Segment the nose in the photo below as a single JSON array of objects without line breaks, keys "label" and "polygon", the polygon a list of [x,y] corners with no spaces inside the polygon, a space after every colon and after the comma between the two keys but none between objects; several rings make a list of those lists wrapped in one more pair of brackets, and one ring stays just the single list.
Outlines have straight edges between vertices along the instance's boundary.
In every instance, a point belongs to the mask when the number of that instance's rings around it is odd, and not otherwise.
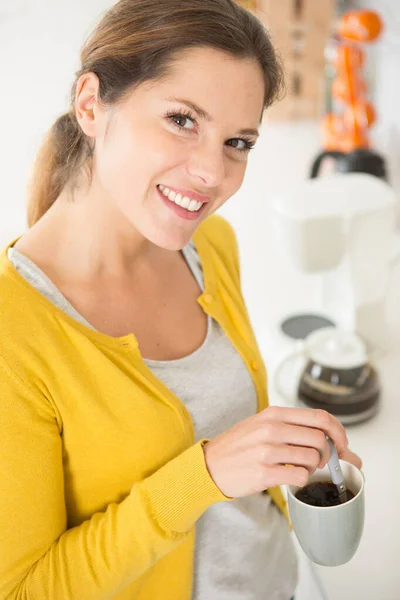
[{"label": "nose", "polygon": [[225,177],[225,159],[223,149],[220,145],[202,142],[197,144],[195,148],[192,149],[188,163],[188,172],[192,178],[201,180],[201,182],[209,187],[217,187],[222,183]]}]

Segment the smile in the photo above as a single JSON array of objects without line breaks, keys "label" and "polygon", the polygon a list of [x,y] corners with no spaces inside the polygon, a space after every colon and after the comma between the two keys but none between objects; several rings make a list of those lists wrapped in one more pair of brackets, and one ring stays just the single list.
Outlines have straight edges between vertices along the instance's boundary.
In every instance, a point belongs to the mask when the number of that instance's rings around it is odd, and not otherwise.
[{"label": "smile", "polygon": [[167,199],[190,212],[197,212],[200,210],[204,203],[191,199],[187,196],[182,196],[182,194],[176,192],[162,185],[157,186],[160,191]]}]

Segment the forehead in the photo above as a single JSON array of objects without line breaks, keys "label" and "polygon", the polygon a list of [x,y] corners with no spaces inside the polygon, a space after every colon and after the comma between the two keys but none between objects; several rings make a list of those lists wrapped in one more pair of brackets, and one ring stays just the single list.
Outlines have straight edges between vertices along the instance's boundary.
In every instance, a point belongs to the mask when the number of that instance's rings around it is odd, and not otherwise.
[{"label": "forehead", "polygon": [[243,121],[244,115],[249,119],[253,120],[252,125],[257,127],[262,113],[265,90],[265,84],[263,74],[259,65],[255,60],[238,58],[218,50],[207,48],[194,48],[184,50],[175,56],[165,77],[158,81],[144,84],[143,90],[161,98],[178,97],[189,99],[203,108],[213,117],[220,118],[225,115],[235,116]]}]

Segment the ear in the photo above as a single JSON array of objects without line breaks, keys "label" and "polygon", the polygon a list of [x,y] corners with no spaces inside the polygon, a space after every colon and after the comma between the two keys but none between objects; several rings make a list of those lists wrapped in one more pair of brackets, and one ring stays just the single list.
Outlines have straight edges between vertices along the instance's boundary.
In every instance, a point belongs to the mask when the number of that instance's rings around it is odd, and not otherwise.
[{"label": "ear", "polygon": [[75,101],[75,113],[79,124],[83,131],[88,137],[95,138],[100,135],[102,128],[103,116],[104,110],[101,106],[99,95],[100,89],[100,83],[96,74],[89,72],[81,76],[77,83]]}]

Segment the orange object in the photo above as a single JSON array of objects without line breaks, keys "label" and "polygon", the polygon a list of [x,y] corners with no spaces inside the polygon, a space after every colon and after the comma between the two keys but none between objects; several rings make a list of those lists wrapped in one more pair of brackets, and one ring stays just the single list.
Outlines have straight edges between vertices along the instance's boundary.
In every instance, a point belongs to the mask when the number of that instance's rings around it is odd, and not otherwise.
[{"label": "orange object", "polygon": [[321,124],[322,128],[325,133],[329,135],[333,135],[342,134],[344,131],[344,126],[342,118],[334,113],[327,113],[322,119]]},{"label": "orange object", "polygon": [[351,102],[352,98],[352,94],[350,86],[352,86],[355,99],[357,100],[361,98],[367,91],[367,87],[364,81],[351,75],[350,78],[350,82],[348,77],[338,76],[333,80],[331,92],[333,97],[337,100],[346,104]]},{"label": "orange object", "polygon": [[345,44],[339,44],[336,49],[336,54],[334,62],[334,66],[339,73],[342,74],[346,71],[346,65],[349,64],[351,70],[360,69],[364,66],[365,58],[365,53],[359,48],[353,45]]},{"label": "orange object", "polygon": [[364,10],[357,11],[348,11],[339,19],[336,30],[338,35],[343,38],[346,39],[359,42],[366,43],[376,40],[380,35],[383,29],[383,23],[378,13],[374,11]]},{"label": "orange object", "polygon": [[339,149],[343,152],[350,152],[358,148],[368,148],[370,145],[368,138],[362,134],[360,135],[356,135],[353,133],[347,133],[339,138],[338,139],[338,145]]},{"label": "orange object", "polygon": [[328,132],[332,132],[336,131],[336,127],[337,115],[333,113],[329,113],[325,114],[321,121],[321,126]]},{"label": "orange object", "polygon": [[342,118],[337,115],[333,113],[328,113],[321,119],[321,127],[322,145],[325,150],[335,150],[339,149],[338,144],[338,138],[344,134],[344,124]]},{"label": "orange object", "polygon": [[340,150],[340,137],[339,137],[335,135],[331,135],[322,133],[322,148],[327,151],[338,150]]},{"label": "orange object", "polygon": [[374,105],[368,101],[358,100],[354,105],[354,111],[351,105],[346,108],[343,114],[343,119],[346,129],[351,130],[355,128],[354,121],[358,127],[365,130],[372,126],[376,121],[377,117]]}]

